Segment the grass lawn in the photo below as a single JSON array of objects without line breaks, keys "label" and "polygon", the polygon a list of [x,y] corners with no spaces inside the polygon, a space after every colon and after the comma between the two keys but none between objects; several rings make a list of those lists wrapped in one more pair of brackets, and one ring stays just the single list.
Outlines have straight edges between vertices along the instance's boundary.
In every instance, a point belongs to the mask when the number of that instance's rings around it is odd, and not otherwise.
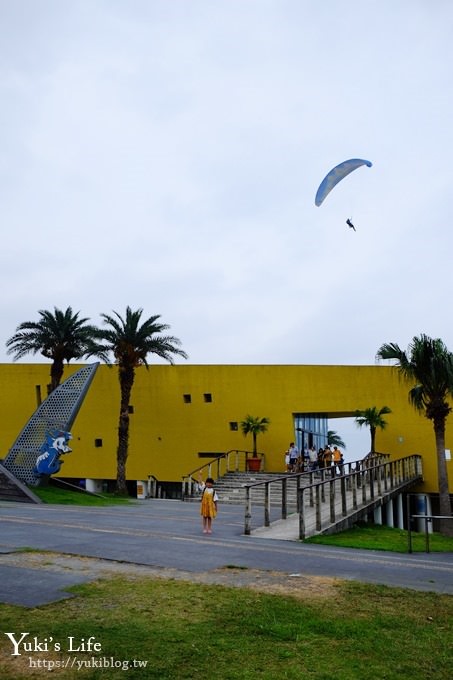
[{"label": "grass lawn", "polygon": [[126,504],[132,500],[128,497],[123,497],[110,493],[103,493],[99,495],[90,494],[68,489],[61,488],[54,486],[43,486],[39,487],[32,487],[33,493],[39,497],[44,503],[55,504],[90,506],[102,506],[116,504]]},{"label": "grass lawn", "polygon": [[[452,667],[453,600],[450,596],[342,582],[322,593],[304,595],[303,599],[259,593],[245,589],[191,584],[179,581],[140,577],[107,579],[71,589],[77,595],[73,599],[29,610],[0,604],[2,632],[29,633],[27,640],[47,641],[48,651],[25,651],[19,656],[12,656],[12,641],[3,634],[0,639],[0,677],[4,680],[18,680],[44,676],[53,662],[52,676],[70,679],[99,678],[153,678],[157,679],[210,678],[214,680],[246,679],[400,680],[405,677],[414,680],[450,680]],[[75,651],[83,639],[85,646],[91,635],[99,646],[95,651]],[[84,667],[83,662],[93,665],[93,661],[118,667]],[[36,667],[38,660],[47,662],[47,669]],[[147,666],[132,668],[133,659]],[[125,675],[125,661],[130,667]]]},{"label": "grass lawn", "polygon": [[[382,550],[408,553],[408,531],[376,524],[360,523],[352,528],[337,534],[313,537],[305,540],[306,543],[312,543],[362,549]],[[453,538],[444,537],[438,533],[429,534],[429,552],[453,552]],[[412,532],[412,552],[426,552],[426,539],[424,533]]]}]

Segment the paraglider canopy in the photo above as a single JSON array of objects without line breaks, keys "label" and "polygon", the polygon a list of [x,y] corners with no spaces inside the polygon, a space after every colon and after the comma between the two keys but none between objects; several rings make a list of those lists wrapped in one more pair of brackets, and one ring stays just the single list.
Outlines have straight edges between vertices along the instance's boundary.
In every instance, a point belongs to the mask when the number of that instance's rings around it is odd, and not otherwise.
[{"label": "paraglider canopy", "polygon": [[371,168],[372,164],[370,161],[361,159],[349,159],[334,167],[326,176],[321,183],[316,194],[315,201],[316,206],[320,206],[328,194],[336,185],[339,182],[350,173],[363,165]]}]

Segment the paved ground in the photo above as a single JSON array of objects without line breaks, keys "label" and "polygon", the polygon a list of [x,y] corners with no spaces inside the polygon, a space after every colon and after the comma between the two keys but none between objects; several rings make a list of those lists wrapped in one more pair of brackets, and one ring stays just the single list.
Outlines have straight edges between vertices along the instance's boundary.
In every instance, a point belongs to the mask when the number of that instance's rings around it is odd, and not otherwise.
[{"label": "paved ground", "polygon": [[[296,591],[310,588],[320,593],[328,591],[331,580],[336,578],[453,594],[453,554],[400,554],[335,548],[243,535],[244,518],[242,506],[223,506],[214,524],[214,534],[202,535],[198,504],[164,500],[135,501],[129,505],[104,508],[40,505],[0,502],[0,602],[30,607],[69,597],[66,588],[70,585],[95,579],[112,572],[122,572],[186,578],[192,581],[256,586],[260,584],[270,591],[284,588]],[[52,552],[51,555],[20,552],[25,548]]]}]

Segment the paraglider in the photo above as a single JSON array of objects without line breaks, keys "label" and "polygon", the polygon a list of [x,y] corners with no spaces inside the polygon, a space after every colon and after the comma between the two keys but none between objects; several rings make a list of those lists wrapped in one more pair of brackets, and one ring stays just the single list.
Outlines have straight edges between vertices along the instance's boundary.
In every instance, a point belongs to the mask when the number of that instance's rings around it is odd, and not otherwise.
[{"label": "paraglider", "polygon": [[351,159],[343,162],[333,168],[326,176],[321,183],[316,194],[315,201],[316,206],[320,206],[326,197],[333,188],[350,173],[363,165],[371,168],[372,164],[370,161],[361,159]]},{"label": "paraglider", "polygon": [[349,218],[346,220],[346,224],[355,231],[356,231],[354,224],[353,224]]}]

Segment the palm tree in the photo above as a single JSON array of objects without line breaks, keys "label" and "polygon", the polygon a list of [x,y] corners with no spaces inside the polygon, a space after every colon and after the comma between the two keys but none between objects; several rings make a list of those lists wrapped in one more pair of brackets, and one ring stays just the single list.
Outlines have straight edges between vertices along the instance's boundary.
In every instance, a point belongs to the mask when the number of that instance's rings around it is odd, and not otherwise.
[{"label": "palm tree", "polygon": [[270,423],[270,419],[266,417],[260,418],[247,415],[243,421],[239,424],[244,435],[252,434],[253,440],[253,456],[256,457],[257,453],[257,435],[266,432]]},{"label": "palm tree", "polygon": [[118,431],[116,491],[120,494],[127,494],[126,477],[126,463],[128,455],[129,435],[129,413],[130,399],[135,377],[135,368],[143,364],[148,369],[147,354],[154,354],[173,364],[173,356],[177,355],[187,359],[187,354],[179,348],[180,340],[172,336],[159,335],[170,327],[159,322],[160,315],[155,315],[141,322],[143,309],[133,311],[128,305],[124,319],[119,313],[113,311],[114,316],[102,314],[103,321],[108,327],[104,329],[97,329],[96,340],[91,349],[91,355],[97,355],[108,363],[108,357],[111,352],[118,367],[118,374],[120,386],[120,406]]},{"label": "palm tree", "polygon": [[327,444],[330,446],[334,446],[334,445],[340,448],[346,449],[347,448],[345,444],[340,435],[335,431],[329,430],[327,434]]},{"label": "palm tree", "polygon": [[55,307],[53,312],[46,310],[39,310],[40,320],[36,322],[27,321],[20,324],[16,329],[15,333],[6,343],[8,354],[14,354],[14,360],[18,360],[30,353],[35,354],[40,353],[45,357],[53,360],[50,373],[51,382],[48,388],[49,393],[55,389],[60,384],[64,369],[64,361],[68,362],[72,359],[79,359],[89,354],[89,346],[95,332],[95,327],[87,324],[88,319],[79,317],[79,312],[74,314],[71,307],[63,311]]},{"label": "palm tree", "polygon": [[363,410],[357,410],[355,413],[355,422],[359,427],[366,426],[370,428],[371,444],[370,452],[375,454],[375,445],[376,429],[385,429],[387,423],[382,416],[391,413],[391,409],[385,405],[379,410],[374,406]]},{"label": "palm tree", "polygon": [[[408,394],[409,400],[416,409],[432,421],[435,436],[437,460],[440,510],[440,515],[451,517],[451,506],[448,483],[448,476],[445,455],[445,430],[447,417],[452,410],[447,399],[453,396],[453,355],[447,348],[441,339],[434,339],[422,334],[414,337],[406,353],[395,343],[383,344],[378,351],[377,358],[395,360],[396,365],[404,379],[413,384]],[[441,532],[445,535],[453,536],[453,527],[451,521],[440,521]]]}]

